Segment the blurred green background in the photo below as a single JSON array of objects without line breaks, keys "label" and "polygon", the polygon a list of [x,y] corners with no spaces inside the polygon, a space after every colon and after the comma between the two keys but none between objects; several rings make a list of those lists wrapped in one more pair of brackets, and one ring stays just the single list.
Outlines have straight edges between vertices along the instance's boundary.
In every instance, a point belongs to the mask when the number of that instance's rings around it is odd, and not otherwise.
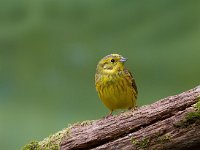
[{"label": "blurred green background", "polygon": [[93,119],[98,119],[105,115],[109,112],[100,101],[95,90],[94,81],[94,76],[97,62],[106,55],[112,53],[118,53],[129,59],[126,65],[134,74],[137,84],[139,92],[138,105],[149,104],[161,98],[178,93],[197,86],[200,82],[200,10],[200,1],[175,0],[153,1],[144,0],[144,1],[103,0],[99,1],[91,0],[76,0],[58,1],[52,0],[46,1],[42,0],[26,1],[21,1],[11,0],[9,1],[0,1],[0,149],[19,149],[32,140],[40,140],[66,127],[74,122]]}]

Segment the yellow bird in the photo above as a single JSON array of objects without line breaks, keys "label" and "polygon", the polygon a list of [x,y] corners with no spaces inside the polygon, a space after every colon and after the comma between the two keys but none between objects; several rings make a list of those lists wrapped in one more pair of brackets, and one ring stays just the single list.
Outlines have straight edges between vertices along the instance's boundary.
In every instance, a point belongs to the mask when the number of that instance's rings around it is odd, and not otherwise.
[{"label": "yellow bird", "polygon": [[100,98],[105,105],[110,111],[109,115],[111,115],[114,110],[118,109],[135,108],[136,106],[136,101],[138,92],[137,89],[135,81],[133,77],[130,72],[126,69],[124,64],[127,60],[127,58],[125,58],[118,54],[110,54],[101,59],[98,64],[96,69],[95,80],[96,89]]}]

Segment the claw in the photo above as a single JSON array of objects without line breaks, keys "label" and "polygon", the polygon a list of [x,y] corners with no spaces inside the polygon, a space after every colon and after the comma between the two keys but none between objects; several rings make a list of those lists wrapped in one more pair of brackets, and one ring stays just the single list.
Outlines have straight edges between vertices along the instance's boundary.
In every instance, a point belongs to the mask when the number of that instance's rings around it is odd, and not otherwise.
[{"label": "claw", "polygon": [[132,111],[138,110],[138,106],[137,105],[134,107],[129,107],[128,110],[134,110]]}]

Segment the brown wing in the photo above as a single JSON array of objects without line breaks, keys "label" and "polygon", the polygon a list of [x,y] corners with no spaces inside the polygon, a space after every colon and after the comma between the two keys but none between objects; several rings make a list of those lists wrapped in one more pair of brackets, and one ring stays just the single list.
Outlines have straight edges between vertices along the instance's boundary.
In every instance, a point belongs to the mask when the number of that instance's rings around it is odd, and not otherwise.
[{"label": "brown wing", "polygon": [[135,97],[137,98],[138,91],[137,88],[136,83],[133,77],[133,76],[129,70],[125,69],[124,71],[127,76],[130,80],[128,81],[130,81],[132,86],[135,91],[135,95],[136,93]]}]

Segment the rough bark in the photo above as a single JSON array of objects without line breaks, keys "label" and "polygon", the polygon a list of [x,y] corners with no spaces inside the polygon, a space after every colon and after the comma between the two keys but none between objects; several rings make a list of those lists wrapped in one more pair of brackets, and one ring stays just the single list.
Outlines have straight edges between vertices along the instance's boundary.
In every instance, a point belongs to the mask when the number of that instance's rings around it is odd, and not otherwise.
[{"label": "rough bark", "polygon": [[[127,149],[125,150],[132,149],[184,149],[188,148],[197,149],[200,144],[200,110],[198,100],[199,102],[200,96],[200,86],[177,95],[168,97],[160,100],[150,105],[140,107],[136,110],[131,110],[123,113],[98,120],[80,123],[69,128],[67,135],[62,138],[60,146],[61,150],[76,149],[94,149],[98,150],[105,149]],[[198,106],[194,106],[195,102]]]}]

